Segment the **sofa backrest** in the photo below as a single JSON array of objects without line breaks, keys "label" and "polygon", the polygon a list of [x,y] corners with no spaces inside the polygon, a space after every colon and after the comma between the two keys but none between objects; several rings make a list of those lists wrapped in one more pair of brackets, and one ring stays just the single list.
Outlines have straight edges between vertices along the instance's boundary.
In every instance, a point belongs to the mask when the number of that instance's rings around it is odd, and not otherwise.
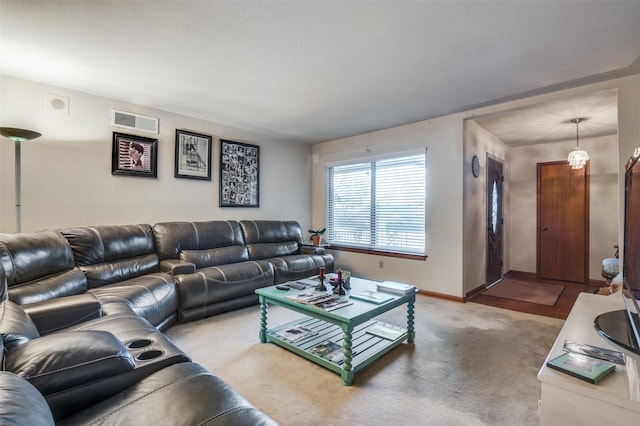
[{"label": "sofa backrest", "polygon": [[71,247],[59,232],[52,231],[40,231],[42,232],[7,234],[0,234],[0,266],[3,270],[6,280],[8,298],[19,304],[29,304],[60,297],[84,293],[87,289],[87,282],[85,276],[75,265]]},{"label": "sofa backrest", "polygon": [[181,259],[195,264],[198,268],[245,261],[249,259],[248,253],[238,221],[230,220],[228,221],[174,222],[157,223],[153,227],[153,232],[157,254],[161,260],[170,259]]},{"label": "sofa backrest", "polygon": [[151,226],[147,224],[133,225],[102,226],[61,229],[60,232],[69,243],[72,250],[75,262],[86,275],[88,288],[93,288],[115,283],[159,271],[159,264],[158,257],[155,252],[153,236]]},{"label": "sofa backrest", "polygon": [[298,222],[292,221],[242,220],[240,224],[248,250],[250,260],[257,260],[290,255],[299,254],[299,249],[303,242],[302,230]]}]

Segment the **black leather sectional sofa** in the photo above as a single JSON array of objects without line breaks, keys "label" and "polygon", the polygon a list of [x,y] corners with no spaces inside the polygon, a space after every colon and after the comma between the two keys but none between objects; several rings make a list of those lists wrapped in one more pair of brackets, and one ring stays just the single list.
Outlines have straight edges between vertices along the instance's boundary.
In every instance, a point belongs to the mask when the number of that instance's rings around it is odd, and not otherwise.
[{"label": "black leather sectional sofa", "polygon": [[195,363],[161,332],[177,321],[186,322],[257,303],[254,289],[316,274],[321,266],[333,271],[333,258],[321,249],[303,246],[303,237],[299,224],[289,221],[209,221],[70,228],[18,234],[0,234],[0,332],[2,339],[0,350],[0,424],[194,424],[267,425],[275,422],[214,375]]}]

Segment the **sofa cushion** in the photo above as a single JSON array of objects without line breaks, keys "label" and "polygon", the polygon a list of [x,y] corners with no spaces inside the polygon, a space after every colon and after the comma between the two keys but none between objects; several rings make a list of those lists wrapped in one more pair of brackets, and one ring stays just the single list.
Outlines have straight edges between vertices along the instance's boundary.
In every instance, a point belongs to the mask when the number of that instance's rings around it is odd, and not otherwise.
[{"label": "sofa cushion", "polygon": [[182,251],[189,250],[206,250],[231,246],[244,246],[244,241],[241,229],[237,221],[228,221],[177,222],[166,222],[153,225],[153,234],[155,242],[156,250],[161,260],[170,259],[178,259]]},{"label": "sofa cushion", "polygon": [[40,337],[38,330],[30,317],[22,308],[13,302],[8,300],[0,301],[0,333],[2,337],[4,347],[8,350],[12,349]]},{"label": "sofa cushion", "polygon": [[278,426],[276,422],[256,408],[230,386],[198,364],[189,362],[177,364],[159,371],[120,393],[59,422],[59,426],[95,424],[104,425],[178,425]]},{"label": "sofa cushion", "polygon": [[292,256],[276,257],[267,260],[274,266],[275,280],[276,284],[282,283],[293,280],[305,278],[309,277],[318,273],[320,267],[324,267],[326,272],[331,272],[333,269],[332,257],[324,255],[290,255]]},{"label": "sofa cushion", "polygon": [[54,425],[54,420],[48,405],[41,393],[30,383],[23,378],[13,373],[5,371],[0,371],[0,424],[7,426],[32,425],[45,426]]},{"label": "sofa cushion", "polygon": [[[257,303],[256,289],[274,284],[274,272],[273,267],[268,261],[249,261],[239,263],[223,265],[201,269],[192,274],[178,275],[174,277],[178,294],[179,305],[178,316],[179,321],[190,321]],[[215,305],[223,305],[222,309]]]},{"label": "sofa cushion", "polygon": [[4,272],[8,288],[9,298],[19,304],[33,303],[59,297],[83,293],[87,289],[86,279],[81,271],[75,267],[73,254],[70,246],[60,233],[53,231],[43,231],[39,232],[14,234],[0,234],[0,265]]},{"label": "sofa cushion", "polygon": [[81,265],[89,265],[140,256],[154,252],[153,240],[151,226],[146,224],[133,225],[101,226],[63,229],[59,230],[72,248],[76,264]]},{"label": "sofa cushion", "polygon": [[108,285],[98,287],[88,290],[100,300],[106,310],[108,310],[107,304],[114,302],[125,303],[131,307],[133,311],[157,327],[161,326],[168,318],[174,317],[177,310],[178,302],[176,290],[172,277],[166,273],[153,273]]},{"label": "sofa cushion", "polygon": [[290,255],[299,253],[299,248],[303,242],[302,232],[299,224],[294,221],[273,221],[258,220],[254,221],[240,221],[240,225],[249,251],[249,256],[251,260],[267,259],[273,257]]},{"label": "sofa cushion", "polygon": [[138,225],[102,226],[61,229],[61,233],[69,243],[72,249],[75,262],[87,276],[88,287],[93,288],[112,283],[159,271],[159,262],[155,252],[151,226],[146,224]]},{"label": "sofa cushion", "polygon": [[248,251],[246,246],[237,246],[222,247],[206,250],[182,250],[180,254],[180,259],[191,263],[195,264],[197,269],[205,268],[208,267],[241,262],[249,260]]},{"label": "sofa cushion", "polygon": [[159,266],[158,259],[156,254],[148,254],[136,257],[124,259],[92,265],[86,265],[79,267],[87,277],[87,287],[90,289],[101,287],[110,284],[122,282],[127,280],[156,272],[159,272]]},{"label": "sofa cushion", "polygon": [[123,373],[134,369],[135,365],[133,358],[121,341],[112,334],[104,331],[79,331],[53,334],[35,339],[15,348],[8,350],[5,356],[5,369],[23,377],[33,384],[45,396],[58,393],[79,386]]}]

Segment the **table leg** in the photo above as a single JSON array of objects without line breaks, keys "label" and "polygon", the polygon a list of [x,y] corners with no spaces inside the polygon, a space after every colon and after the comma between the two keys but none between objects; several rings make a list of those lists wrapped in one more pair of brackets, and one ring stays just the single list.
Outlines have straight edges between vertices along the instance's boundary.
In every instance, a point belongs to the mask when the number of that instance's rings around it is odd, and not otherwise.
[{"label": "table leg", "polygon": [[261,343],[267,343],[267,316],[268,306],[267,302],[263,296],[259,296],[260,306],[260,326],[259,337]]},{"label": "table leg", "polygon": [[407,330],[408,336],[407,343],[414,343],[415,334],[414,323],[414,313],[415,295],[408,301],[407,310]]},{"label": "table leg", "polygon": [[352,337],[353,327],[348,324],[342,324],[343,336],[343,359],[342,374],[343,384],[346,386],[351,386],[353,381],[354,375],[352,368]]}]

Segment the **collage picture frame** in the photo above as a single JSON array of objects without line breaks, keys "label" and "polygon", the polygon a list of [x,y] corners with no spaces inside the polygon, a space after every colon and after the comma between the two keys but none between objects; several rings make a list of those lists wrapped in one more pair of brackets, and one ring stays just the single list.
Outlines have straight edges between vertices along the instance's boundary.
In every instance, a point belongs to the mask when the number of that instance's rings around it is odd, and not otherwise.
[{"label": "collage picture frame", "polygon": [[220,198],[219,207],[259,207],[259,176],[260,146],[226,140],[220,140],[220,185],[219,196]]}]

